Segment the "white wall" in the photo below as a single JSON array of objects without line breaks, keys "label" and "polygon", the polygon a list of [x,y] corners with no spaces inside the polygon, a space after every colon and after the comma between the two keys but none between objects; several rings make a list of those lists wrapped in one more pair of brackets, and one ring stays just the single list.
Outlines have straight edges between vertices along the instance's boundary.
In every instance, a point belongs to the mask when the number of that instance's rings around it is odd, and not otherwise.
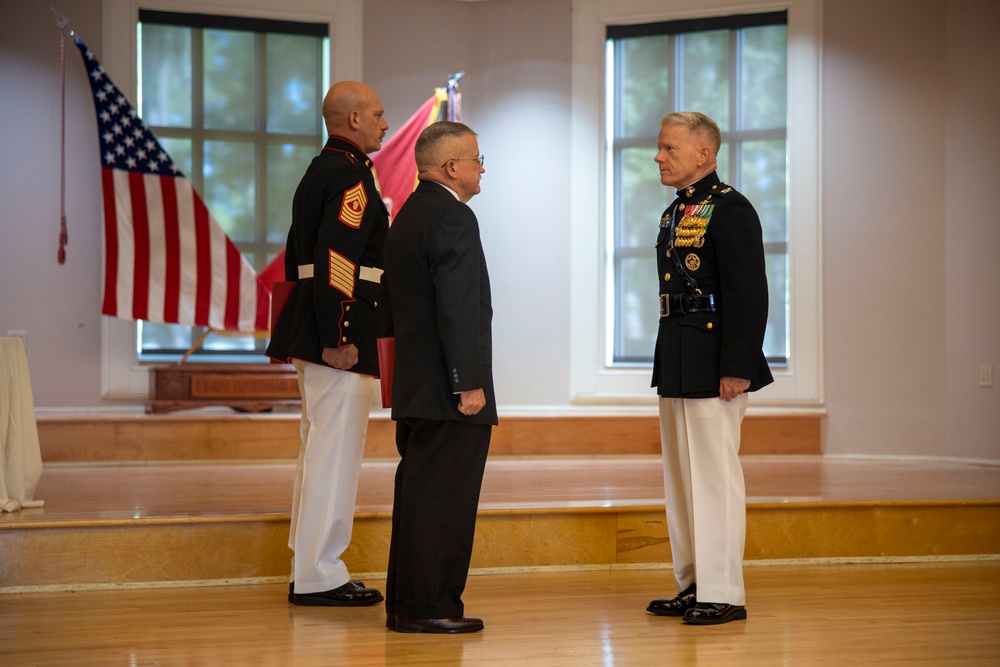
[{"label": "white wall", "polygon": [[[59,32],[49,4],[0,0],[0,336],[11,330],[27,330],[27,350],[36,406],[100,405],[101,199],[94,107],[80,53],[67,34],[66,48],[66,203],[69,241],[65,265],[57,264],[60,211],[60,137]],[[99,50],[102,45],[100,0],[59,0],[59,10],[71,20],[71,26],[90,47]]]},{"label": "white wall", "polygon": [[570,29],[569,0],[509,0],[479,3],[458,3],[448,0],[368,0],[365,4],[364,78],[378,91],[397,127],[451,72],[466,71],[460,86],[463,97],[461,119],[477,132],[481,151],[486,157],[482,193],[469,202],[479,218],[491,279],[494,313],[495,382],[499,401],[506,406],[564,405],[568,402],[569,270],[568,178]]},{"label": "white wall", "polygon": [[1000,178],[1000,49],[997,45],[1000,32],[1000,4],[994,0],[954,0],[948,4],[944,94],[946,102],[946,175],[944,206],[945,227],[936,252],[944,252],[946,262],[944,308],[938,316],[945,319],[946,371],[940,408],[946,411],[948,425],[944,440],[945,454],[1000,458],[1000,382],[992,389],[980,389],[976,383],[980,365],[992,364],[997,382],[1000,378],[1000,213],[994,197]]},{"label": "white wall", "polygon": [[998,364],[1000,285],[992,258],[997,239],[996,213],[987,208],[985,193],[1000,177],[996,149],[998,140],[1000,54],[995,46],[1000,30],[996,3],[967,1],[843,0],[827,3],[824,20],[824,325],[828,452],[943,455],[1000,459],[999,389],[978,389],[975,371],[980,363]]},{"label": "white wall", "polygon": [[[977,367],[990,362],[1000,377],[1000,272],[996,258],[1000,229],[991,195],[1000,179],[1000,48],[1000,5],[993,0],[828,0],[823,6],[823,285],[824,393],[828,410],[826,448],[830,453],[903,454],[1000,459],[1000,387],[978,389]],[[487,161],[482,193],[471,202],[481,222],[494,291],[497,388],[503,406],[567,406],[569,389],[569,126],[571,91],[570,0],[496,0],[466,4],[440,0],[366,0],[364,7],[364,77],[379,93],[396,128],[447,74],[465,69],[463,119],[476,129]],[[67,51],[67,199],[70,239],[67,265],[56,265],[58,222],[58,32],[47,5],[0,0],[0,336],[10,329],[28,329],[28,353],[37,406],[99,406],[100,398],[100,200],[92,106],[76,50]],[[101,0],[64,0],[59,6],[90,45],[100,51]]]}]

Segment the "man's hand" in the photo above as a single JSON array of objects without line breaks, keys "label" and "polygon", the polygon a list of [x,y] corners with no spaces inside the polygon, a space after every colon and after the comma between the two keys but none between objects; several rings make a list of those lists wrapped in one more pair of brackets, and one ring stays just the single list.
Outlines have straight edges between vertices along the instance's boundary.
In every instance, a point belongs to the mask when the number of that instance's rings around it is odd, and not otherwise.
[{"label": "man's hand", "polygon": [[722,377],[720,380],[720,398],[725,401],[729,401],[741,394],[749,388],[750,384],[750,380],[741,378],[729,377]]},{"label": "man's hand", "polygon": [[486,401],[483,389],[481,388],[458,393],[460,397],[458,407],[459,411],[464,415],[474,415],[481,411],[485,405]]},{"label": "man's hand", "polygon": [[355,345],[352,344],[345,347],[339,348],[324,348],[322,356],[322,360],[331,367],[341,370],[348,370],[358,363],[358,351]]}]

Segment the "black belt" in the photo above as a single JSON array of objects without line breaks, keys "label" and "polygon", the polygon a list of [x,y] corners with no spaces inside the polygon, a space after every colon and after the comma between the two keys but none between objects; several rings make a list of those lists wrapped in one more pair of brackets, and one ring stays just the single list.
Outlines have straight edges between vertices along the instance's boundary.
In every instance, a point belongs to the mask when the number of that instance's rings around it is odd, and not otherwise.
[{"label": "black belt", "polygon": [[716,311],[714,295],[664,294],[660,294],[660,317],[676,316],[688,313],[703,312],[712,312]]}]

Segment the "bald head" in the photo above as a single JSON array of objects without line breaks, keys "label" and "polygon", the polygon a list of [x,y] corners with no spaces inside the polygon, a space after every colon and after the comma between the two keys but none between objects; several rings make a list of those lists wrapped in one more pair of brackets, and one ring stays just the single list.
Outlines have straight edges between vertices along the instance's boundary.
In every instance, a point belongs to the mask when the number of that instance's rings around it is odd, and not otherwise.
[{"label": "bald head", "polygon": [[389,126],[384,119],[384,108],[375,91],[365,84],[355,81],[342,81],[334,84],[329,90],[324,98],[322,111],[328,134],[345,138],[356,144],[367,153],[377,151],[381,146],[381,141]]}]

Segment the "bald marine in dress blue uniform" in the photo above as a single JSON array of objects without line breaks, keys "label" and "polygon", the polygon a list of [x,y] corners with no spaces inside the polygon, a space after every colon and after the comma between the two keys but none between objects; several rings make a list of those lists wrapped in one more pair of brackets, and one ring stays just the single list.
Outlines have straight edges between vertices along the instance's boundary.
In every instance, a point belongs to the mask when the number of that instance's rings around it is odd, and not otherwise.
[{"label": "bald marine in dress blue uniform", "polygon": [[377,151],[388,127],[381,102],[373,90],[361,82],[341,81],[330,87],[322,106],[329,139],[320,154],[313,159],[295,192],[285,258],[286,281],[296,283],[274,327],[266,355],[296,365],[302,402],[301,446],[293,493],[289,545],[294,554],[288,600],[303,606],[368,606],[384,600],[380,592],[352,579],[341,556],[351,539],[358,483],[366,436],[374,378],[378,373],[376,338],[380,322],[382,251],[389,224],[388,213],[380,197],[367,153]]},{"label": "bald marine in dress blue uniform", "polygon": [[682,617],[685,623],[703,625],[718,624],[747,618],[742,563],[745,540],[745,486],[739,458],[740,428],[747,404],[747,392],[755,391],[774,381],[762,350],[767,317],[768,295],[760,220],[750,202],[732,187],[721,182],[715,170],[722,135],[713,120],[698,112],[679,112],[662,118],[656,158],[663,184],[677,189],[677,196],[662,216],[656,246],[659,287],[660,320],[655,350],[652,383],[658,392],[667,520],[678,596],[652,601],[646,610],[657,615]]}]

